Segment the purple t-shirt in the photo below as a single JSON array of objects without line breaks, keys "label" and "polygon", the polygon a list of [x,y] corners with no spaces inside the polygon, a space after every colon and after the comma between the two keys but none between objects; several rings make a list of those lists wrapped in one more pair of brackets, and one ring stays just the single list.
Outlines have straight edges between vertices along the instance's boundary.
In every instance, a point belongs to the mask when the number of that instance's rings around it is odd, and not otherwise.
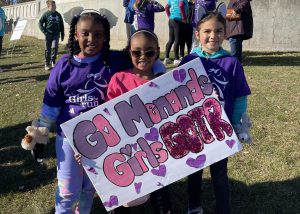
[{"label": "purple t-shirt", "polygon": [[160,12],[164,11],[164,7],[162,5],[155,1],[150,1],[152,2],[145,1],[145,3],[136,11],[137,19],[138,29],[147,29],[153,31],[154,31],[154,13],[156,12]]},{"label": "purple t-shirt", "polygon": [[106,66],[103,64],[101,55],[97,60],[89,63],[79,63],[72,59],[72,64],[68,62],[68,55],[63,55],[51,72],[45,91],[43,103],[51,107],[57,107],[61,109],[56,121],[57,129],[57,134],[64,136],[60,127],[61,124],[105,102],[108,84],[112,75],[117,71],[126,69],[131,67],[129,60],[120,52],[114,51],[116,52],[111,52],[110,57],[111,66]]},{"label": "purple t-shirt", "polygon": [[235,98],[249,95],[251,92],[246,80],[243,68],[239,61],[234,57],[230,56],[226,56],[218,58],[211,58],[205,59],[207,58],[200,57],[195,53],[189,55],[184,57],[180,64],[184,64],[196,58],[200,59],[214,88],[218,92],[220,102],[224,104],[223,106],[228,117],[231,120],[233,112],[234,102]]}]

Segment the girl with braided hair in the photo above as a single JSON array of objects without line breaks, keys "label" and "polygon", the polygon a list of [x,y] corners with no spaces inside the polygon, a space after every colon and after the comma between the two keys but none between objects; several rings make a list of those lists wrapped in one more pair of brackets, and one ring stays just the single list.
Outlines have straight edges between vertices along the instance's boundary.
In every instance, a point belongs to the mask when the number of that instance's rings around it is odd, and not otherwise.
[{"label": "girl with braided hair", "polygon": [[105,102],[107,87],[111,77],[115,72],[130,68],[132,65],[125,51],[111,51],[109,43],[110,39],[110,25],[107,19],[97,11],[93,10],[84,10],[80,15],[73,17],[70,27],[69,44],[68,43],[69,54],[63,55],[51,72],[44,94],[42,109],[39,117],[37,126],[50,128],[52,124],[56,123],[56,145],[57,173],[58,185],[55,198],[56,198],[55,213],[90,213],[95,190],[92,184],[84,170],[75,159],[73,150],[59,125]]}]

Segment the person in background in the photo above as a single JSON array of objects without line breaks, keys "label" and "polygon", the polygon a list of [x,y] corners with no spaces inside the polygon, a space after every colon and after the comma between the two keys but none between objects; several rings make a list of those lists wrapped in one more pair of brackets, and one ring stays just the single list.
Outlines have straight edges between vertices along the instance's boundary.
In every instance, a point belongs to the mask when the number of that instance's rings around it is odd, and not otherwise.
[{"label": "person in background", "polygon": [[169,57],[170,51],[173,44],[174,44],[174,54],[175,60],[174,58],[173,64],[177,67],[180,62],[179,53],[179,48],[180,44],[183,39],[183,23],[185,23],[187,19],[188,5],[188,1],[186,0],[168,0],[168,2],[165,7],[165,9],[166,13],[169,18],[168,24],[169,28],[169,39],[166,45],[165,52],[165,56],[164,63],[165,65],[170,64],[172,63],[172,61]]},{"label": "person in background", "polygon": [[61,37],[61,41],[65,40],[64,39],[64,28],[63,19],[61,15],[61,14],[56,11],[56,5],[55,1],[51,0],[47,0],[46,5],[47,3],[48,10],[42,16],[39,21],[39,27],[45,36],[45,70],[47,71],[51,69],[55,64],[58,51],[58,46],[60,35]]},{"label": "person in background", "polygon": [[192,48],[193,34],[193,25],[192,25],[194,14],[194,0],[188,0],[188,10],[187,19],[186,23],[183,24],[183,28],[184,30],[183,35],[182,35],[184,39],[181,41],[180,48],[180,59],[182,59],[184,57],[185,53],[185,46],[186,44],[188,53],[190,53]]},{"label": "person in background", "polygon": [[[0,7],[0,58],[1,56],[3,42],[3,38],[5,33],[5,19],[6,21],[5,13],[1,6]],[[3,72],[2,68],[0,66],[0,72]]]},{"label": "person in background", "polygon": [[135,11],[137,18],[137,30],[144,29],[150,30],[150,31],[154,32],[154,28],[155,26],[154,22],[155,18],[155,13],[158,12],[162,12],[165,10],[163,6],[159,3],[157,1],[149,0],[136,0],[133,6],[133,8]]},{"label": "person in background", "polygon": [[126,28],[127,40],[129,39],[132,33],[132,25],[134,21],[134,17],[135,13],[132,7],[132,5],[134,2],[134,0],[123,0],[123,6],[125,9],[125,14],[124,23],[126,24]]},{"label": "person in background", "polygon": [[228,3],[228,8],[233,8],[236,13],[240,13],[241,15],[241,20],[236,21],[232,20],[226,20],[226,36],[229,41],[232,56],[233,56],[237,57],[240,62],[242,63],[243,59],[242,52],[242,46],[243,40],[247,40],[253,37],[253,20],[251,4],[250,5],[251,0],[230,0],[229,5]]},{"label": "person in background", "polygon": [[[243,68],[241,64],[236,57],[232,57],[228,52],[224,50],[221,46],[225,38],[225,32],[226,22],[223,16],[218,12],[207,12],[197,24],[196,29],[196,37],[201,44],[201,46],[192,50],[192,53],[182,59],[181,65],[197,58],[201,61],[213,86],[214,89],[219,96],[220,103],[223,105],[225,111],[233,126],[240,123],[242,116],[247,110],[247,97],[251,92],[246,80]],[[216,214],[229,214],[231,209],[230,206],[230,198],[229,181],[227,171],[227,166],[228,158],[225,158],[209,166],[216,200]],[[203,214],[201,187],[203,170],[200,171],[188,176],[188,214]]]}]

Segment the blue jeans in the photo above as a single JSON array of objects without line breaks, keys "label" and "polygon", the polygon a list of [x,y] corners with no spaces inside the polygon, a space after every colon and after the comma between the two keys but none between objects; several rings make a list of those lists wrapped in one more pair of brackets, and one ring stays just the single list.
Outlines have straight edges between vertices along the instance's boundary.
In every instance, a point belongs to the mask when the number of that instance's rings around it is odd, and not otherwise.
[{"label": "blue jeans", "polygon": [[54,63],[54,65],[56,61],[56,57],[58,52],[58,45],[60,36],[58,35],[46,35],[45,38],[45,65],[50,65],[50,61]]},{"label": "blue jeans", "polygon": [[56,205],[55,206],[55,214],[73,214],[77,211],[80,213],[90,213],[93,201],[95,190],[90,180],[84,170],[83,167],[78,164],[74,157],[74,152],[68,142],[68,139],[57,135],[56,140],[56,146],[57,168],[57,174],[58,184],[55,196]]},{"label": "blue jeans", "polygon": [[229,39],[230,47],[231,51],[231,55],[237,57],[240,62],[242,63],[242,48],[243,36],[241,35],[237,35],[239,36],[234,36],[230,38]]},{"label": "blue jeans", "polygon": [[[227,165],[228,159],[226,158],[215,163],[210,166],[210,172],[213,185],[214,189],[214,192],[216,200],[216,214],[230,214],[230,197],[229,184],[227,172]],[[201,170],[189,176],[188,177],[188,209],[193,210],[201,206],[202,202],[201,198],[202,194],[201,186],[202,180],[202,176],[203,170]]]}]

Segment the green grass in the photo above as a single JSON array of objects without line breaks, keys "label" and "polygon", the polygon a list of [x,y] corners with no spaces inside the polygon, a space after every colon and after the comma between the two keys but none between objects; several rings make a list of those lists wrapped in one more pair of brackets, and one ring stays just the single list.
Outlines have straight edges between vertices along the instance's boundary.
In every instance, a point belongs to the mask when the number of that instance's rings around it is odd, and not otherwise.
[{"label": "green grass", "polygon": [[[229,165],[229,172],[232,200],[232,214],[299,213],[300,209],[300,154],[299,150],[300,132],[300,52],[245,52],[244,69],[253,94],[249,98],[249,112],[253,121],[253,132],[254,145],[244,145],[244,150],[230,158]],[[44,88],[50,72],[44,72],[43,61],[43,41],[27,37],[22,38],[16,45],[13,55],[4,55],[8,49],[9,43],[6,35],[4,43],[4,50],[0,60],[0,67],[5,70],[0,75],[0,166],[0,213],[6,214],[17,213],[29,213],[33,214],[54,213],[54,195],[56,184],[56,167],[54,143],[55,134],[51,135],[51,144],[46,147],[46,160],[43,166],[34,164],[30,152],[23,150],[20,145],[21,138],[25,133],[25,127],[31,123],[39,114]],[[186,210],[186,202],[185,179],[171,185],[174,214],[184,214]],[[205,170],[203,184],[203,204],[205,213],[214,213],[214,196],[208,170]],[[92,213],[105,213],[98,197],[95,197]],[[136,208],[133,213],[151,213],[150,204],[143,207]],[[64,53],[62,44],[59,54]]]}]

